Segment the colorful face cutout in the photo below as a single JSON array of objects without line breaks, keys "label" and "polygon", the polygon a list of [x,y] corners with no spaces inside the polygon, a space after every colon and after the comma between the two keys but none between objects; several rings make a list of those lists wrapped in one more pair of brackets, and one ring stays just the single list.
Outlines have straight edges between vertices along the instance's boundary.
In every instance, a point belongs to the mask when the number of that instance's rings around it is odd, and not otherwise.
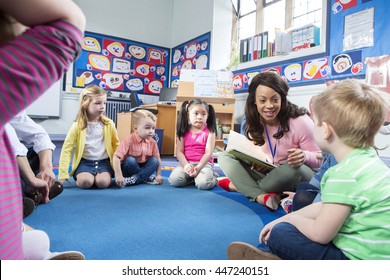
[{"label": "colorful face cutout", "polygon": [[303,74],[304,78],[308,79],[312,79],[318,73],[321,68],[327,64],[327,58],[319,58],[321,59],[316,59],[307,61],[305,64]]},{"label": "colorful face cutout", "polygon": [[146,64],[142,64],[136,67],[136,73],[141,74],[139,75],[145,76],[149,75],[150,70],[150,66]]},{"label": "colorful face cutout", "polygon": [[175,50],[173,57],[173,63],[177,63],[180,59],[181,55],[181,51],[179,50]]},{"label": "colorful face cutout", "polygon": [[89,57],[89,62],[92,67],[96,69],[107,71],[111,70],[110,69],[110,62],[108,58],[102,55],[90,54]]},{"label": "colorful face cutout", "polygon": [[87,51],[98,52],[102,51],[99,43],[95,38],[89,37],[85,37],[82,42],[82,48]]},{"label": "colorful face cutout", "polygon": [[338,73],[342,73],[349,69],[352,65],[352,61],[351,57],[347,54],[339,54],[341,55],[337,55],[333,60],[333,64],[334,70]]},{"label": "colorful face cutout", "polygon": [[130,61],[125,60],[117,58],[114,58],[113,61],[113,72],[124,73],[129,73],[131,69]]},{"label": "colorful face cutout", "polygon": [[207,69],[207,62],[208,60],[206,55],[201,55],[196,61],[196,69],[203,70],[203,69]]},{"label": "colorful face cutout", "polygon": [[122,75],[116,74],[112,74],[108,73],[103,75],[103,80],[104,80],[107,87],[111,89],[116,89],[120,87],[123,83],[123,79]]},{"label": "colorful face cutout", "polygon": [[157,67],[156,71],[157,75],[163,75],[165,72],[165,67],[160,66],[158,67]]},{"label": "colorful face cutout", "polygon": [[288,81],[294,82],[295,81],[300,81],[302,77],[301,71],[302,73],[302,68],[300,64],[291,64],[284,69],[284,75]]},{"label": "colorful face cutout", "polygon": [[165,63],[164,62],[164,60],[163,53],[158,50],[154,49],[149,49],[148,52],[148,59],[146,59],[150,62],[155,62],[161,64]]},{"label": "colorful face cutout", "polygon": [[93,82],[94,79],[93,74],[93,73],[89,71],[87,71],[83,72],[80,76],[80,77],[84,78],[84,84],[88,84],[92,82]]},{"label": "colorful face cutout", "polygon": [[124,47],[121,43],[117,42],[113,42],[107,46],[107,50],[113,55],[117,57],[122,57],[124,52]]},{"label": "colorful face cutout", "polygon": [[182,65],[182,69],[192,69],[192,64],[191,60],[186,60]]},{"label": "colorful face cutout", "polygon": [[126,87],[130,90],[134,91],[138,91],[143,90],[144,87],[143,84],[142,80],[138,78],[133,78],[135,79],[130,79],[130,80],[126,82]]},{"label": "colorful face cutout", "polygon": [[196,43],[192,43],[192,44],[188,46],[185,52],[186,58],[189,59],[195,57],[197,53],[197,45]]},{"label": "colorful face cutout", "polygon": [[161,82],[157,81],[151,81],[153,82],[149,83],[148,87],[149,91],[156,94],[160,93],[160,91],[162,87],[163,86]]},{"label": "colorful face cutout", "polygon": [[133,57],[134,57],[138,59],[143,59],[145,57],[146,53],[145,49],[141,47],[133,45],[129,47],[129,51]]}]

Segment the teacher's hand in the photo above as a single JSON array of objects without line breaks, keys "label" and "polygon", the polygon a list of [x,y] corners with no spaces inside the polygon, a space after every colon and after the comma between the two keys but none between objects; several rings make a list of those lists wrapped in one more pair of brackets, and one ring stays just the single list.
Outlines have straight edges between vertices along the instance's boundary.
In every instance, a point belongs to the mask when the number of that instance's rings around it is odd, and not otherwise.
[{"label": "teacher's hand", "polygon": [[290,148],[292,149],[287,150],[288,155],[287,159],[287,163],[292,167],[298,167],[302,165],[305,161],[305,156],[304,152],[300,149],[294,148]]}]

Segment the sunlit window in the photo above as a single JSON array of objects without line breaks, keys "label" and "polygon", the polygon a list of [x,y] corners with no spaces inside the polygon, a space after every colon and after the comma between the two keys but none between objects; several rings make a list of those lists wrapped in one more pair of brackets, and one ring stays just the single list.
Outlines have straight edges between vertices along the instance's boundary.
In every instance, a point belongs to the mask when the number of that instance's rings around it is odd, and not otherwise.
[{"label": "sunlit window", "polygon": [[292,17],[293,24],[292,22],[294,28],[303,26],[307,24],[312,23],[321,28],[322,18],[322,1],[304,0],[294,0],[293,3],[292,11],[293,19]]},{"label": "sunlit window", "polygon": [[286,0],[232,0],[232,2],[236,11],[238,20],[238,28],[239,40],[241,40],[255,35],[257,31],[256,28],[256,16],[260,16],[259,13],[261,14],[257,9],[257,1],[263,1],[263,10],[264,8],[262,19],[263,25],[263,29],[258,32],[269,31],[271,36],[269,39],[272,39],[272,32],[276,28],[284,29],[300,27],[309,23],[313,23],[319,27],[321,27],[322,21],[322,1],[318,0],[287,0],[292,2],[292,9],[291,13],[292,17],[292,25],[286,28],[285,18],[286,19],[285,13],[286,11]]}]

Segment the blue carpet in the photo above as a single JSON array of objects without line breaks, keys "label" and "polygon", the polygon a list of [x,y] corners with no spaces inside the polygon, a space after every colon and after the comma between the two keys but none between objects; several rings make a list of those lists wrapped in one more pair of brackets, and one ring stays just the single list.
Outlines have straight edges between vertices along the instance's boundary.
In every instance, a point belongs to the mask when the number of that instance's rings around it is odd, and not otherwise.
[{"label": "blue carpet", "polygon": [[144,184],[120,189],[116,187],[100,190],[95,189],[87,190],[66,186],[64,192],[48,204],[40,205],[34,213],[25,219],[26,223],[38,229],[46,231],[51,238],[51,251],[77,250],[82,251],[89,260],[145,260],[149,259],[162,260],[226,260],[226,248],[230,242],[240,240],[257,246],[259,232],[264,223],[283,215],[281,210],[272,213],[256,203],[250,203],[242,194],[226,192],[217,186],[211,191],[201,191],[192,186],[181,188],[175,188],[169,185],[166,177],[164,184],[159,186],[149,185]]}]

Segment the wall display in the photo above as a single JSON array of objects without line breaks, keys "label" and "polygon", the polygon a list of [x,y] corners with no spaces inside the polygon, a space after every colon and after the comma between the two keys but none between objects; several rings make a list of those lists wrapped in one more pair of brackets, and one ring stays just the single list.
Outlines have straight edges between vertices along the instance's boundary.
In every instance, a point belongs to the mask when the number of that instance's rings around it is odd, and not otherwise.
[{"label": "wall display", "polygon": [[170,49],[162,47],[138,42],[126,39],[85,31],[84,38],[82,44],[82,52],[79,58],[75,61],[73,69],[73,87],[83,88],[88,85],[93,84],[99,85],[107,90],[111,90],[121,92],[135,92],[143,94],[159,94],[161,87],[168,87],[168,82],[170,55]]},{"label": "wall display", "polygon": [[248,91],[247,90],[252,78],[259,73],[268,71],[272,69],[284,78],[289,85],[303,85],[309,82],[318,81],[322,81],[332,79],[338,79],[344,77],[348,77],[360,75],[364,68],[361,51],[356,51],[352,52],[347,52],[329,57],[328,56],[301,61],[270,67],[248,70],[244,70],[244,72],[234,72],[233,81],[233,86],[236,93]]},{"label": "wall display", "polygon": [[210,59],[210,31],[209,33],[204,34],[182,44],[173,48],[172,49],[171,76],[171,83],[170,87],[178,87],[178,83],[180,75],[181,69],[195,69],[200,70],[209,69]]}]

